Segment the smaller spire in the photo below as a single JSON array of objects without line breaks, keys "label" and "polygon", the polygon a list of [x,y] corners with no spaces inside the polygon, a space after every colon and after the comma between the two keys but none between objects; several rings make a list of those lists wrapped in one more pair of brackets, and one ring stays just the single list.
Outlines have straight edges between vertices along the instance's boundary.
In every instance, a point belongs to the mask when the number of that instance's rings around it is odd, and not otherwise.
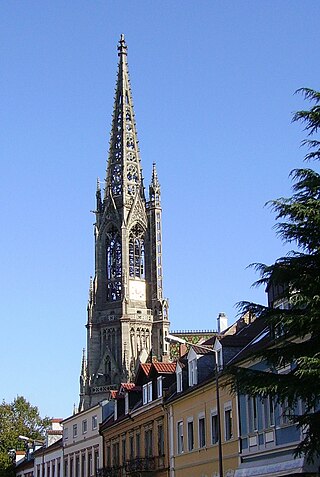
[{"label": "smaller spire", "polygon": [[93,300],[93,293],[94,289],[93,284],[93,280],[92,276],[90,276],[89,293],[89,304],[92,304]]},{"label": "smaller spire", "polygon": [[151,181],[151,185],[155,188],[160,186],[157,174],[156,165],[155,161],[154,163],[153,161],[152,177]]},{"label": "smaller spire", "polygon": [[81,369],[81,375],[84,379],[86,376],[86,363],[85,348],[83,348],[82,362]]},{"label": "smaller spire", "polygon": [[150,203],[153,207],[154,206],[160,207],[160,185],[157,174],[156,168],[156,164],[154,162],[153,165],[151,183],[149,187],[149,197]]},{"label": "smaller spire", "polygon": [[121,34],[121,35],[118,46],[118,56],[124,55],[127,56],[127,46],[125,40],[124,34]]}]

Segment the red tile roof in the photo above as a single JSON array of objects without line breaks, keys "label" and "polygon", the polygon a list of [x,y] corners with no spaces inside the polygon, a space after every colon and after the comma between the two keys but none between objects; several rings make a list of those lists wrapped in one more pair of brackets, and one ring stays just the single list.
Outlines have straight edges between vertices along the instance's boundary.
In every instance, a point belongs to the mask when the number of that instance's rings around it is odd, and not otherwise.
[{"label": "red tile roof", "polygon": [[144,372],[147,377],[148,375],[152,365],[149,363],[145,363],[140,365],[141,368]]},{"label": "red tile roof", "polygon": [[122,388],[128,391],[139,391],[141,389],[140,386],[136,386],[135,383],[121,383],[121,388]]},{"label": "red tile roof", "polygon": [[176,363],[170,363],[158,362],[154,362],[153,365],[155,369],[158,373],[167,373],[171,374],[175,372],[176,368]]}]

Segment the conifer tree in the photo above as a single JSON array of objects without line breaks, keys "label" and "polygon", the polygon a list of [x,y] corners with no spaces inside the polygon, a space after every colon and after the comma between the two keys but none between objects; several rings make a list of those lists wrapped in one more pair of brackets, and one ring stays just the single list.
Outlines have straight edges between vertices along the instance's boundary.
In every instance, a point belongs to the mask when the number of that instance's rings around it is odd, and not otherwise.
[{"label": "conifer tree", "polygon": [[[302,168],[291,171],[293,195],[288,198],[281,198],[268,202],[276,216],[277,222],[276,227],[277,233],[284,243],[291,243],[294,249],[271,265],[253,264],[260,274],[260,278],[255,284],[274,288],[278,290],[280,299],[285,306],[276,308],[248,302],[240,303],[241,311],[253,313],[259,319],[265,319],[271,333],[269,346],[255,353],[254,357],[264,360],[269,365],[265,372],[235,367],[230,371],[234,379],[235,388],[244,394],[263,397],[272,396],[274,401],[286,406],[286,413],[304,432],[304,438],[295,451],[295,456],[306,455],[309,462],[320,455],[320,408],[319,404],[320,390],[320,175],[312,168]],[[320,141],[315,138],[320,128],[320,92],[304,88],[299,90],[312,104],[310,109],[296,112],[292,120],[302,122],[308,135],[302,144],[307,147],[306,161],[320,160]],[[281,374],[276,371],[290,363],[291,371],[287,374]],[[301,398],[303,402],[303,414],[297,415],[297,404]]]}]

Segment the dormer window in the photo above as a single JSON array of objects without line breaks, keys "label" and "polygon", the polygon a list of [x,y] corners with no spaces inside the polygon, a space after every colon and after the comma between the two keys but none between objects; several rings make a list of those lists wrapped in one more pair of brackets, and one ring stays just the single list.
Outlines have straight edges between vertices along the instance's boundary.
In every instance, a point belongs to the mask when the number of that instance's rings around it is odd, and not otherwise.
[{"label": "dormer window", "polygon": [[160,375],[157,379],[157,396],[158,398],[162,397],[163,393],[163,385],[162,387],[163,381],[163,377],[161,376]]},{"label": "dormer window", "polygon": [[197,359],[195,358],[189,361],[189,386],[193,386],[197,384]]},{"label": "dormer window", "polygon": [[219,340],[217,339],[216,339],[214,344],[215,358],[216,363],[218,372],[219,371],[222,370],[223,366],[223,357],[222,346]]},{"label": "dormer window", "polygon": [[177,365],[176,373],[177,385],[177,393],[182,392],[183,388],[182,379],[182,371],[181,367]]},{"label": "dormer window", "polygon": [[152,381],[144,385],[143,386],[143,404],[147,404],[147,403],[152,401]]},{"label": "dormer window", "polygon": [[146,384],[144,385],[143,386],[143,404],[146,404],[148,401],[148,391],[147,384]]},{"label": "dormer window", "polygon": [[147,384],[148,388],[148,402],[151,402],[152,400],[152,381]]},{"label": "dormer window", "polygon": [[129,393],[125,393],[125,414],[128,414],[129,412]]}]

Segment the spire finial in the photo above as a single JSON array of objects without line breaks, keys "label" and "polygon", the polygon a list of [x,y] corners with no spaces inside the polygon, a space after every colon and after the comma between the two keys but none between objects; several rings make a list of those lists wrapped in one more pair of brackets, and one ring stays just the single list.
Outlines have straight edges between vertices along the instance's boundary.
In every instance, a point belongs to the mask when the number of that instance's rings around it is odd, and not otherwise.
[{"label": "spire finial", "polygon": [[118,56],[125,55],[126,57],[127,53],[127,46],[125,40],[124,34],[121,34],[120,40],[118,46]]},{"label": "spire finial", "polygon": [[151,184],[154,186],[159,186],[158,176],[157,175],[156,164],[157,163],[153,162],[152,175]]}]

